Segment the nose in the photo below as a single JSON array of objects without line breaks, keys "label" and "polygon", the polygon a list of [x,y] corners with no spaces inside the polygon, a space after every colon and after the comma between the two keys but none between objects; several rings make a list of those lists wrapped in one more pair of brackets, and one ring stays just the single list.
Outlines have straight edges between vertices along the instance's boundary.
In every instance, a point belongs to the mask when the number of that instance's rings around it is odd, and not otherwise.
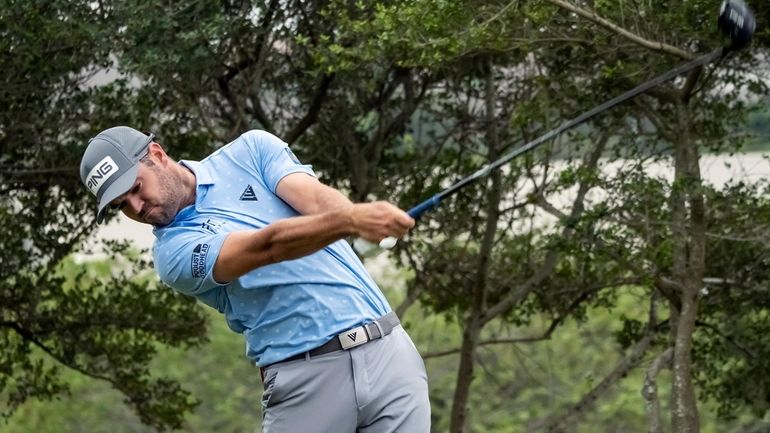
[{"label": "nose", "polygon": [[125,205],[124,210],[129,212],[133,215],[139,215],[142,209],[144,202],[139,197],[134,194],[128,194],[125,200]]}]

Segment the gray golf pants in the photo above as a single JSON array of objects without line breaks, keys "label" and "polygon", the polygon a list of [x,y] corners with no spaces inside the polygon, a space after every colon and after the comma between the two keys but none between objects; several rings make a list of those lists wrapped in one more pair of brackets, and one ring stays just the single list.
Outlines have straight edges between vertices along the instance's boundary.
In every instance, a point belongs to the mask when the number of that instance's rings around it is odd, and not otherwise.
[{"label": "gray golf pants", "polygon": [[274,364],[264,369],[263,418],[263,433],[428,433],[430,429],[430,411],[427,378],[423,362],[409,337],[400,325],[389,335],[348,350],[341,350],[311,358]]}]

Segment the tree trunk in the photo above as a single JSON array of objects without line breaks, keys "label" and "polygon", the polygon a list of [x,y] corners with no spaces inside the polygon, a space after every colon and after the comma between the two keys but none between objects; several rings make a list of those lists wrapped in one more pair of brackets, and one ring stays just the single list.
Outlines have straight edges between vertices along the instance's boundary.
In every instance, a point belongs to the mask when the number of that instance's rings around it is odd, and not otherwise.
[{"label": "tree trunk", "polygon": [[[688,97],[686,93],[677,103],[677,112],[679,136],[675,151],[675,180],[671,198],[672,210],[671,224],[674,242],[674,278],[679,284],[681,305],[677,320],[674,324],[674,349],[672,361],[673,376],[672,389],[672,433],[699,433],[699,417],[696,397],[692,379],[691,357],[692,343],[698,307],[700,290],[705,268],[705,206],[701,188],[701,181],[697,147],[691,138],[692,124],[687,103]],[[697,80],[697,74],[692,74],[688,80],[688,84]]]},{"label": "tree trunk", "polygon": [[677,433],[699,433],[699,417],[695,392],[692,380],[691,363],[692,336],[694,332],[697,309],[697,300],[692,296],[684,295],[682,301],[682,309],[677,327],[673,358],[673,385],[672,432]]},{"label": "tree trunk", "polygon": [[655,359],[647,370],[645,375],[644,384],[641,393],[645,401],[647,414],[649,425],[649,433],[664,433],[663,426],[661,419],[660,405],[657,388],[657,377],[661,370],[668,367],[671,361],[673,351],[670,347]]},{"label": "tree trunk", "polygon": [[[487,290],[489,265],[500,216],[499,205],[501,200],[502,179],[500,170],[495,170],[490,175],[490,183],[489,192],[486,197],[486,219],[485,228],[479,251],[477,271],[473,289],[471,309],[468,322],[463,333],[463,340],[460,356],[460,362],[453,401],[450,423],[450,433],[463,433],[467,418],[467,405],[469,397],[475,362],[474,355],[480,339],[480,334],[484,324],[483,318],[487,308]],[[486,133],[488,149],[488,160],[496,160],[500,152],[500,145],[496,125],[496,88],[494,80],[494,69],[490,62],[487,67],[487,72],[485,93],[486,111]]]},{"label": "tree trunk", "polygon": [[450,433],[462,433],[467,419],[467,403],[469,398],[471,385],[475,366],[474,354],[479,342],[481,327],[481,322],[476,318],[469,322],[463,332],[463,340],[460,355],[460,364],[458,370],[455,390],[453,399],[450,423]]}]

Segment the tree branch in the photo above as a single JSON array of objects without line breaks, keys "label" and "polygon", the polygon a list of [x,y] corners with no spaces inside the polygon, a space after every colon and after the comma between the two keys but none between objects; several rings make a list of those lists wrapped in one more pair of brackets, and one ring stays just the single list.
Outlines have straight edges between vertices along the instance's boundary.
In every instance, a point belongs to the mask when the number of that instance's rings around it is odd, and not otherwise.
[{"label": "tree branch", "polygon": [[[531,277],[520,286],[518,290],[511,292],[495,305],[486,310],[481,320],[485,323],[504,312],[523,299],[540,283],[551,274],[557,263],[559,256],[559,252],[554,249],[550,249],[547,253],[542,265]],[[573,220],[578,218],[584,213],[584,204],[585,196],[591,188],[589,184],[581,182],[573,202],[572,210],[567,218]],[[599,159],[610,137],[610,133],[608,132],[602,135],[593,151],[587,155],[583,163],[584,167],[590,169],[596,169]],[[568,238],[574,233],[574,228],[566,224],[560,235],[564,238]]]},{"label": "tree branch", "polygon": [[598,15],[593,11],[588,11],[580,8],[564,0],[546,0],[551,3],[585,18],[592,22],[633,42],[639,45],[652,50],[663,52],[688,60],[694,59],[693,55],[676,47],[660,42],[652,41],[630,32],[606,19]]},{"label": "tree branch", "polygon": [[15,169],[12,167],[6,167],[0,166],[0,175],[6,175],[14,177],[45,174],[47,175],[54,174],[73,174],[78,172],[78,167],[73,166],[71,167],[58,167],[42,169]]},{"label": "tree branch", "polygon": [[[232,92],[230,88],[230,82],[243,71],[255,65],[259,66],[263,63],[266,52],[267,44],[274,15],[280,2],[277,0],[272,0],[266,9],[265,14],[259,26],[259,35],[256,45],[258,47],[256,58],[252,56],[247,57],[233,65],[226,66],[226,72],[222,75],[216,78],[216,81],[221,93],[230,104],[237,117],[233,117],[229,115],[225,109],[222,113],[231,121],[233,130],[228,136],[232,136],[234,132],[238,130],[243,120],[244,109]],[[254,104],[253,110],[246,108],[246,111],[253,116],[268,130],[272,131],[272,125],[265,113],[258,100]],[[259,86],[261,79],[261,68],[258,67],[256,85]]]},{"label": "tree branch", "polygon": [[629,355],[622,359],[618,364],[604,379],[585,395],[564,414],[560,417],[551,421],[547,426],[546,431],[549,433],[561,433],[565,432],[575,418],[591,407],[598,398],[608,391],[610,387],[623,378],[627,376],[628,372],[638,364],[649,347],[652,341],[652,333],[647,333],[634,347]]},{"label": "tree branch", "polygon": [[109,377],[93,373],[63,359],[55,352],[41,341],[37,339],[33,333],[25,329],[19,324],[15,322],[4,321],[0,323],[0,327],[10,328],[25,340],[37,347],[53,359],[64,366],[76,371],[86,376],[97,379],[103,380],[110,383],[117,388],[118,385],[116,381]]},{"label": "tree branch", "polygon": [[410,253],[408,244],[407,243],[406,252],[406,257],[410,264],[411,268],[415,270],[415,277],[411,286],[412,290],[407,292],[407,296],[395,310],[398,317],[403,317],[407,309],[416,302],[423,290],[424,284],[422,284],[422,277],[423,273],[419,271],[419,266],[412,253]]},{"label": "tree branch", "polygon": [[758,355],[739,343],[732,337],[724,334],[715,326],[706,322],[700,321],[695,321],[696,326],[701,326],[708,329],[713,332],[719,337],[723,339],[739,351],[745,355],[750,358],[757,359]]},{"label": "tree branch", "polygon": [[327,93],[330,86],[334,79],[335,75],[333,73],[328,75],[324,75],[315,93],[312,101],[307,111],[303,117],[286,136],[285,141],[289,144],[293,143],[298,138],[315,122],[326,98]]},{"label": "tree branch", "polygon": [[[524,337],[510,338],[496,338],[485,340],[479,343],[478,346],[492,345],[497,344],[508,344],[531,343],[550,339],[553,333],[560,324],[583,302],[588,299],[589,295],[604,288],[630,284],[637,282],[630,280],[621,280],[608,285],[599,285],[588,288],[581,293],[577,298],[572,301],[562,314],[554,319],[546,330],[540,335]],[[445,356],[458,353],[461,348],[455,348],[442,351],[434,352],[429,352],[421,355],[424,358],[432,358]]]},{"label": "tree branch", "polygon": [[657,113],[652,110],[638,98],[634,98],[633,103],[639,108],[640,108],[645,118],[646,118],[652,123],[655,128],[657,133],[664,137],[667,140],[672,143],[676,141],[676,138],[666,129],[664,124],[659,117]]}]

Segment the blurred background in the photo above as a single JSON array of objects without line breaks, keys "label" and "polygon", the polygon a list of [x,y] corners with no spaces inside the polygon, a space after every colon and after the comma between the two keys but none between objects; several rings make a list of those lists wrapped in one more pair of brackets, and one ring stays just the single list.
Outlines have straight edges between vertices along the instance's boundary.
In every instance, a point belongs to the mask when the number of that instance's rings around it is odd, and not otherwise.
[{"label": "blurred background", "polygon": [[[407,209],[516,147],[655,76],[728,43],[716,28],[719,0],[422,0],[384,1],[320,0],[214,1],[197,0],[0,0],[0,393],[0,433],[261,432],[259,371],[246,359],[244,343],[214,311],[161,285],[151,268],[152,229],[112,215],[105,226],[95,224],[94,199],[80,183],[77,166],[89,138],[108,126],[127,125],[152,133],[174,159],[199,159],[251,129],[267,130],[281,137],[322,179],[358,201],[385,199]],[[429,376],[434,432],[550,432],[757,433],[770,431],[770,195],[769,2],[753,0],[758,27],[750,47],[658,87],[595,118],[469,187],[424,218],[394,250],[364,260],[424,356]]]}]

